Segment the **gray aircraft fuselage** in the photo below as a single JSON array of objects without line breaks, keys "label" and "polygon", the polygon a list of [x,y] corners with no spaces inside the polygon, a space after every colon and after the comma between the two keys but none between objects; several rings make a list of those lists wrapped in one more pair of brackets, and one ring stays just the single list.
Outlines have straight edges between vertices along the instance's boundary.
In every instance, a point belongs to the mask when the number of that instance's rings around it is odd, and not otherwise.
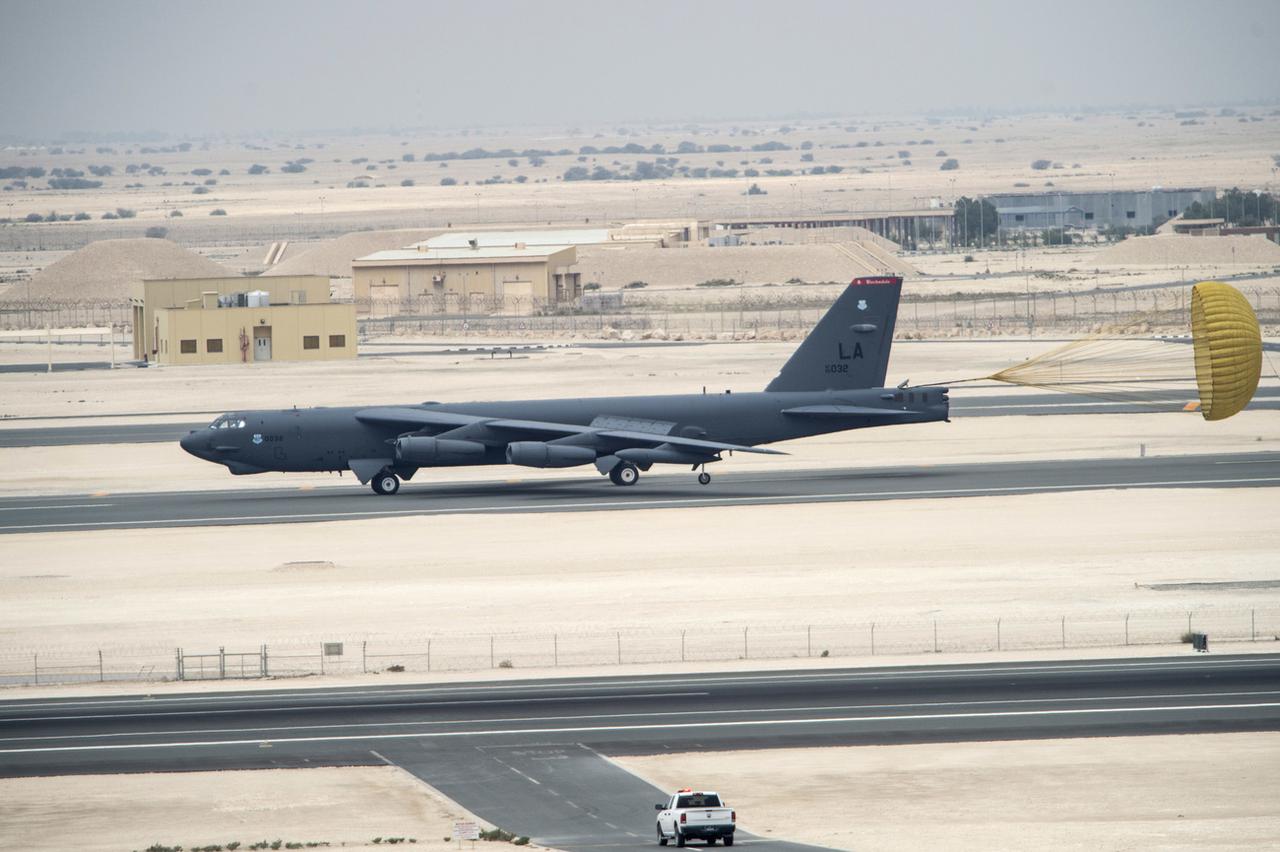
[{"label": "gray aircraft fuselage", "polygon": [[[945,389],[877,389],[785,393],[763,392],[587,398],[419,405],[411,408],[483,417],[543,421],[589,426],[602,417],[675,423],[672,433],[694,437],[709,435],[724,443],[755,446],[834,432],[884,425],[947,420],[948,403]],[[347,470],[350,460],[390,455],[390,443],[411,429],[359,420],[355,415],[371,406],[236,412],[225,416],[246,422],[244,427],[208,428],[191,432],[180,441],[183,448],[200,458],[228,465],[232,472],[327,472]],[[782,414],[788,408],[840,405],[882,409],[891,420],[871,415],[810,417]],[[428,466],[507,464],[504,445],[494,443],[480,457],[436,463]],[[402,465],[399,473],[411,476],[410,465]],[[481,428],[466,437],[483,437]]]},{"label": "gray aircraft fuselage", "polygon": [[380,494],[396,493],[401,479],[409,479],[422,467],[509,464],[543,468],[593,465],[619,485],[631,485],[654,464],[686,465],[701,470],[699,482],[710,482],[704,465],[721,460],[725,452],[773,453],[762,445],[827,433],[896,424],[947,420],[949,406],[946,388],[883,388],[902,282],[897,276],[853,279],[763,392],[611,397],[255,411],[223,415],[206,429],[194,431],[180,441],[189,454],[224,465],[233,473],[350,471]]}]

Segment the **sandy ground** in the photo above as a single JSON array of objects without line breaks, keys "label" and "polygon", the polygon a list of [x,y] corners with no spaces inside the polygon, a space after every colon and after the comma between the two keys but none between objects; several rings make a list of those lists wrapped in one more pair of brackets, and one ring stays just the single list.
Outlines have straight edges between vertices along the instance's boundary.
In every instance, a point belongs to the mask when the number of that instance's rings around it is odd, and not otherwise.
[{"label": "sandy ground", "polygon": [[[856,119],[792,121],[787,132],[776,122],[702,126],[695,137],[687,129],[632,127],[624,138],[611,128],[584,128],[580,131],[494,129],[464,137],[448,131],[411,137],[374,136],[272,140],[289,148],[259,151],[213,143],[184,152],[140,152],[121,145],[115,154],[5,151],[0,165],[85,168],[92,163],[114,165],[116,173],[99,190],[35,191],[42,178],[5,195],[19,220],[31,212],[89,210],[95,221],[35,226],[46,242],[89,225],[114,236],[133,235],[163,219],[172,237],[208,229],[215,221],[227,238],[278,239],[274,229],[295,233],[301,224],[350,231],[380,214],[378,227],[457,227],[475,224],[604,221],[638,218],[692,218],[716,215],[771,215],[927,207],[932,199],[1008,191],[1142,189],[1157,186],[1265,186],[1274,181],[1271,158],[1279,118],[1271,111],[1256,108],[1249,117],[1208,115],[1189,126],[1167,111],[1077,115],[1031,115],[986,118],[861,117]],[[739,178],[647,181],[561,181],[566,168],[654,160],[654,155],[578,155],[578,147],[661,143],[673,150],[682,140],[750,146],[774,139],[788,143],[793,151],[679,154],[681,166],[739,168]],[[503,159],[453,160],[445,167],[421,160],[425,153],[472,148],[573,150],[533,167],[523,158],[513,167]],[[802,153],[813,153],[814,164],[844,166],[839,175],[744,176],[745,168],[805,170]],[[211,168],[218,182],[207,195],[193,195],[195,168]],[[127,164],[145,162],[167,169],[164,176],[125,175]],[[100,213],[121,206],[137,210],[137,219],[102,223]],[[313,160],[302,174],[283,174],[279,166],[302,155]],[[960,161],[959,170],[940,173],[938,150]],[[523,173],[528,183],[476,184],[497,174],[509,181]],[[1056,167],[1038,172],[1029,166],[1036,158],[1054,161]],[[251,177],[246,171],[256,162],[270,167],[270,173]],[[749,184],[757,182],[768,195],[746,196]],[[453,177],[458,186],[439,187],[441,177]],[[227,217],[208,217],[215,208],[225,209]],[[364,179],[368,188],[347,186]]]},{"label": "sandy ground", "polygon": [[0,850],[19,852],[75,850],[111,852],[143,849],[155,843],[186,848],[239,841],[242,849],[257,841],[322,842],[348,849],[381,849],[373,838],[415,838],[417,848],[446,849],[457,846],[447,841],[455,820],[470,820],[489,826],[403,770],[387,767],[289,769],[0,779]]},{"label": "sandy ground", "polygon": [[1280,813],[1275,806],[1273,769],[1280,760],[1279,733],[1220,734],[962,743],[678,754],[620,758],[617,762],[668,790],[688,786],[719,791],[737,810],[744,830],[843,849],[866,849],[1249,850],[1280,847]]},{"label": "sandy ground", "polygon": [[[613,630],[624,632],[631,660],[678,660],[679,631],[690,629],[691,653],[700,658],[738,657],[742,626],[753,626],[757,656],[804,655],[803,625],[816,624],[813,653],[866,654],[864,635],[838,626],[881,622],[880,653],[911,648],[932,619],[939,620],[946,649],[987,648],[997,617],[1005,617],[1005,645],[1032,635],[1055,645],[1060,615],[1072,619],[1072,643],[1118,644],[1124,611],[1163,611],[1166,639],[1189,610],[1225,610],[1237,634],[1252,607],[1277,609],[1274,590],[1233,587],[1152,590],[1147,583],[1275,580],[1280,533],[1274,522],[1275,489],[1124,491],[870,503],[732,507],[537,515],[415,517],[294,525],[123,530],[9,535],[0,540],[0,577],[8,612],[0,636],[8,664],[37,651],[46,665],[105,646],[118,669],[122,654],[159,655],[150,664],[171,666],[173,649],[256,648],[262,643],[312,654],[322,640],[352,643],[344,667],[360,669],[359,642],[369,640],[372,653],[418,654],[429,636],[454,637],[436,648],[436,667],[489,667],[488,632],[504,635],[497,654],[521,667],[550,664],[550,633],[561,633],[561,663],[613,662]],[[666,593],[687,585],[692,565],[704,586],[716,589],[717,608],[709,613],[701,596]]]}]

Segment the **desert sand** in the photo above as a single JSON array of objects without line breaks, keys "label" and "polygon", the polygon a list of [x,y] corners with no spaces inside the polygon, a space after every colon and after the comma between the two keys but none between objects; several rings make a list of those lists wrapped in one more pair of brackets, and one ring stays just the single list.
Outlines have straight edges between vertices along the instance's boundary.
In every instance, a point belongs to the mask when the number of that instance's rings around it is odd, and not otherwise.
[{"label": "desert sand", "polygon": [[1233,733],[1219,734],[932,744],[653,755],[618,758],[617,762],[668,790],[686,786],[717,790],[736,808],[744,830],[843,849],[918,850],[1058,849],[1252,850],[1280,846],[1280,815],[1274,805],[1272,769],[1280,759],[1280,733]]},{"label": "desert sand", "polygon": [[70,849],[107,852],[146,848],[155,843],[186,848],[239,841],[242,849],[257,841],[320,842],[347,849],[370,850],[382,848],[373,838],[414,838],[416,847],[445,850],[458,845],[447,842],[454,821],[465,819],[489,826],[405,771],[388,766],[195,772],[101,776],[74,776],[0,779],[0,850],[19,852],[59,852]]}]

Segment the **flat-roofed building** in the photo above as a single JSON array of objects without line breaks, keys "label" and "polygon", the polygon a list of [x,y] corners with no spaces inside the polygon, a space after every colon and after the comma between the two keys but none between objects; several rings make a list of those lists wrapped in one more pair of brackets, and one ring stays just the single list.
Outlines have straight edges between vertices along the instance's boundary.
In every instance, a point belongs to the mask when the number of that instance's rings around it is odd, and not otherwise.
[{"label": "flat-roofed building", "polygon": [[352,269],[354,298],[358,312],[382,316],[407,312],[486,312],[507,309],[521,309],[572,302],[581,296],[580,273],[572,268],[576,263],[576,249],[572,244],[532,245],[523,242],[484,246],[477,237],[473,245],[433,248],[424,243],[405,249],[378,252],[353,260]]},{"label": "flat-roofed building", "polygon": [[355,305],[330,302],[329,279],[323,276],[281,276],[269,278],[232,277],[146,280],[136,283],[131,300],[134,334],[134,357],[167,365],[241,363],[275,360],[330,360],[356,357],[356,330]]}]

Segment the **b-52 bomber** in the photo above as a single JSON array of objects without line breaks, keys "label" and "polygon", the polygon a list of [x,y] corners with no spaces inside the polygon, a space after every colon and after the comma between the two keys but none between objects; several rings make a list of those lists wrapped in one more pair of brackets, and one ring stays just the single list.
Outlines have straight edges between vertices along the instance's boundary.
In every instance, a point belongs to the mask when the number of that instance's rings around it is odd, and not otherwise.
[{"label": "b-52 bomber", "polygon": [[947,388],[884,387],[902,282],[898,276],[853,279],[763,392],[614,397],[252,411],[229,413],[180,439],[182,448],[199,458],[224,465],[233,474],[351,471],[378,495],[394,494],[422,468],[506,464],[537,468],[592,466],[618,486],[633,486],[655,464],[686,465],[699,472],[699,483],[711,482],[705,466],[735,452],[780,454],[761,445],[822,434],[880,426],[948,420]]}]

